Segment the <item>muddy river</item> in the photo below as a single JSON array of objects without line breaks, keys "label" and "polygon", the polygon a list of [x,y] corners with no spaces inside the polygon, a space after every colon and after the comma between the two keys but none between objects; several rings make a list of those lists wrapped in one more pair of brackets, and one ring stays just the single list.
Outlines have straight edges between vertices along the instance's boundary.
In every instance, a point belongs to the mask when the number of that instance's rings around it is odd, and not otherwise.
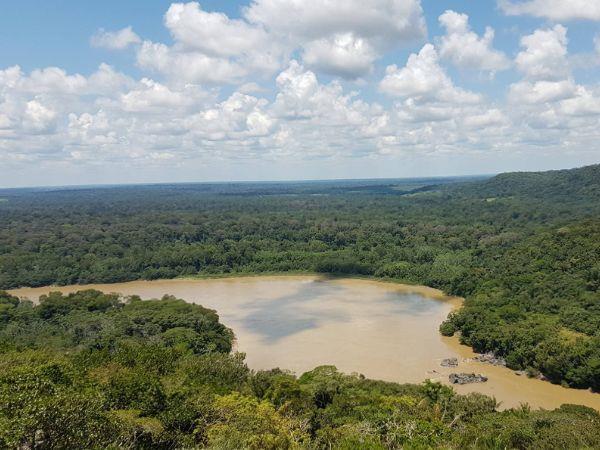
[{"label": "muddy river", "polygon": [[[468,347],[460,345],[456,338],[444,338],[438,332],[438,326],[452,309],[460,306],[461,299],[445,297],[435,289],[353,279],[327,279],[316,276],[269,276],[195,280],[183,279],[95,285],[15,289],[10,293],[36,301],[39,296],[53,290],[68,292],[89,288],[126,295],[137,294],[144,298],[157,298],[169,294],[217,310],[222,322],[233,329],[237,338],[237,350],[247,353],[247,364],[254,369],[281,367],[300,374],[322,364],[333,364],[346,373],[359,372],[370,378],[401,382],[421,382],[427,378],[447,383],[450,372],[474,372],[490,377],[487,383],[454,386],[459,393],[479,392],[494,396],[501,404],[501,408],[515,407],[522,403],[549,409],[568,403],[584,404],[600,410],[600,395],[583,390],[568,389],[542,381],[519,376],[507,368],[472,361],[473,353]],[[443,358],[458,357],[458,368],[447,368],[439,366]]]}]

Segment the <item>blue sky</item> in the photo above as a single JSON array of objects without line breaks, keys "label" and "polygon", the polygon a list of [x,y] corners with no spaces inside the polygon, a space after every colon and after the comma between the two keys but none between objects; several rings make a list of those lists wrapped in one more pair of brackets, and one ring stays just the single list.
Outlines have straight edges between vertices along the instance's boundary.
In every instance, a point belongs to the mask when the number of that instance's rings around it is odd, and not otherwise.
[{"label": "blue sky", "polygon": [[415,0],[299,0],[207,1],[177,4],[157,0],[97,2],[24,0],[2,4],[0,14],[0,186],[182,181],[392,177],[469,174],[568,167],[600,162],[600,0],[463,1]]}]

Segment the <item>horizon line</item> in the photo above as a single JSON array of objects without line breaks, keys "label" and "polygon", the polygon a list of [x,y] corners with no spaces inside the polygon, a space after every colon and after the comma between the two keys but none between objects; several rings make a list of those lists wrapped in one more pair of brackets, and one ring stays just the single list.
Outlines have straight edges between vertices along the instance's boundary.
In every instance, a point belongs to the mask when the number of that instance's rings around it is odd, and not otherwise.
[{"label": "horizon line", "polygon": [[160,186],[175,185],[225,185],[229,184],[233,185],[238,184],[284,184],[303,183],[368,181],[421,180],[482,178],[497,176],[500,172],[496,173],[461,175],[442,175],[428,176],[406,177],[381,177],[359,178],[325,178],[303,179],[260,180],[232,180],[210,181],[194,181],[134,182],[112,183],[79,184],[49,185],[33,185],[14,187],[4,187],[0,186],[0,191],[34,190],[53,189],[72,189],[128,187]]}]

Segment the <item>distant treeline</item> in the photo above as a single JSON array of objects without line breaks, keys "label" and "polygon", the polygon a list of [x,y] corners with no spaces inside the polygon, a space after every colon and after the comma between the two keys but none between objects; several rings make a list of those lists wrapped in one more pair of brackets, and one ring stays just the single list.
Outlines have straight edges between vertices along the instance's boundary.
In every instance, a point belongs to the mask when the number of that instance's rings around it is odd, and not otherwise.
[{"label": "distant treeline", "polygon": [[512,368],[540,371],[552,381],[576,387],[600,388],[600,165],[580,169],[539,173],[513,173],[480,180],[434,180],[337,182],[216,185],[165,185],[49,190],[9,190],[1,192],[0,213],[0,288],[167,278],[188,275],[237,274],[300,271],[364,275],[432,286],[466,298],[465,307],[441,326],[444,335],[461,331],[461,339],[479,351],[493,351],[505,357]]}]

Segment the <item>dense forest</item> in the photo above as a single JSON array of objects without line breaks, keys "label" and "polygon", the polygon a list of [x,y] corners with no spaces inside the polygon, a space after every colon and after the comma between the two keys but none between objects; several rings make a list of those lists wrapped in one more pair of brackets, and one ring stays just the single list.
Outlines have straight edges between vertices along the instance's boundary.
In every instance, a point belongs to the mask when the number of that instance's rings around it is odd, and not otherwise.
[{"label": "dense forest", "polygon": [[0,292],[0,447],[26,449],[103,448],[173,449],[178,448],[247,449],[313,449],[488,448],[600,448],[600,413],[584,406],[565,405],[553,411],[532,411],[527,407],[498,413],[494,399],[479,394],[457,395],[449,388],[429,381],[421,385],[406,385],[369,380],[359,375],[343,375],[331,366],[321,366],[298,377],[279,369],[254,372],[246,367],[243,354],[231,353],[233,333],[221,324],[215,312],[166,295],[163,299],[143,301],[137,296],[125,298],[90,290],[64,296],[56,292],[41,298],[38,305]]}]

